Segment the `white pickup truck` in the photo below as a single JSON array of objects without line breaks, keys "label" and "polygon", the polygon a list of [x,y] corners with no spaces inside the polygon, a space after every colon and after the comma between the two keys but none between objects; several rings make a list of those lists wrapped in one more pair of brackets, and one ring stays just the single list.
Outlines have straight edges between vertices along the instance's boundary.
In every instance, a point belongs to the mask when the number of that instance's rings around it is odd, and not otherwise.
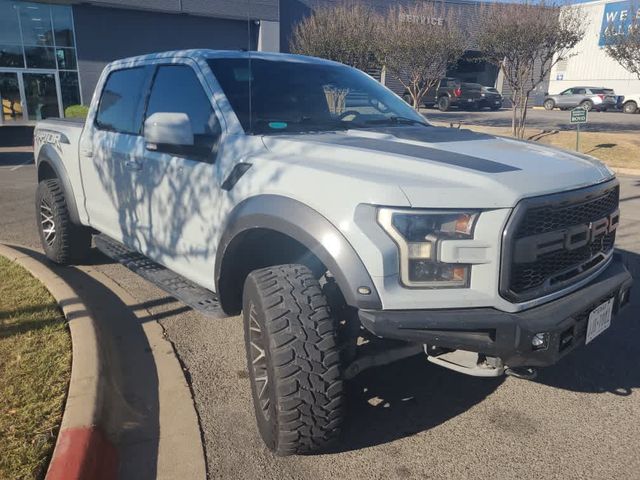
[{"label": "white pickup truck", "polygon": [[[267,446],[281,455],[319,450],[337,437],[345,412],[345,382],[365,368],[421,352],[438,365],[475,376],[531,376],[537,367],[550,365],[607,329],[613,316],[628,302],[631,277],[613,248],[619,219],[619,184],[612,172],[593,158],[532,143],[461,130],[434,127],[390,91],[364,73],[338,63],[295,55],[189,50],[133,58],[110,63],[101,76],[84,125],[62,120],[39,121],[34,131],[38,178],[36,207],[43,248],[50,259],[60,263],[80,262],[90,250],[92,235],[99,232],[216,294],[226,315],[242,314],[249,372],[258,427]],[[383,338],[391,350],[364,356],[365,346]]]}]

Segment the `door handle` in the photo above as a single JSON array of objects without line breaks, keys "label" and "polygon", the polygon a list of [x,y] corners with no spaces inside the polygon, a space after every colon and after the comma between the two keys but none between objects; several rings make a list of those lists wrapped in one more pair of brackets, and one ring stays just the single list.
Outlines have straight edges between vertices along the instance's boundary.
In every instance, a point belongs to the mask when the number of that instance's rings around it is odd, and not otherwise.
[{"label": "door handle", "polygon": [[81,148],[80,150],[80,154],[85,157],[91,157],[93,156],[93,152],[92,149],[88,148]]},{"label": "door handle", "polygon": [[125,167],[127,170],[134,171],[138,171],[142,169],[142,164],[139,162],[133,160],[131,161],[126,161],[125,163]]}]

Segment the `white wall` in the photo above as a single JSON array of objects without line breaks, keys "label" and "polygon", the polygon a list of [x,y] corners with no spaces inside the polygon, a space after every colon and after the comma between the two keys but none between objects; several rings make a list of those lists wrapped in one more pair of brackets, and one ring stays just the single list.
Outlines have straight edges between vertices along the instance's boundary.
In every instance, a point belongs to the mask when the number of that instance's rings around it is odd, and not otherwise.
[{"label": "white wall", "polygon": [[[605,5],[612,2],[602,0],[573,6],[568,8],[583,8],[587,17],[588,25],[585,37],[571,52],[577,54],[565,62],[558,63],[551,71],[549,89],[550,94],[558,93],[572,86],[591,86],[613,88],[618,95],[640,94],[640,80],[633,74],[626,70],[614,60],[607,56],[604,48],[598,45]],[[557,80],[561,76],[563,80]]]},{"label": "white wall", "polygon": [[280,27],[279,22],[261,20],[260,25],[258,41],[258,51],[271,52],[280,52]]}]

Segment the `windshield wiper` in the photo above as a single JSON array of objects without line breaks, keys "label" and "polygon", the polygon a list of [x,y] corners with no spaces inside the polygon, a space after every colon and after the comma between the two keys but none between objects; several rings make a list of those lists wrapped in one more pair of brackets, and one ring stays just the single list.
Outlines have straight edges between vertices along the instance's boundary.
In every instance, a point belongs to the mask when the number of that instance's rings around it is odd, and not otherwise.
[{"label": "windshield wiper", "polygon": [[398,116],[393,116],[388,118],[380,119],[376,119],[366,120],[362,123],[370,125],[419,125],[427,127],[430,125],[428,123],[406,117]]}]

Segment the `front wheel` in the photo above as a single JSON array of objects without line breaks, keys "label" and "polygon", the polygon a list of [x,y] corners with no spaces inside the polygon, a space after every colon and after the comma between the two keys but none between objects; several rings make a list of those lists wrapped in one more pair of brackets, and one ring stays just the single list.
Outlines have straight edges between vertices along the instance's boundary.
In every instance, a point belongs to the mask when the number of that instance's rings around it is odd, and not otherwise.
[{"label": "front wheel", "polygon": [[254,406],[259,431],[267,447],[279,455],[315,452],[324,448],[338,437],[344,415],[345,393],[341,373],[340,353],[337,338],[337,324],[331,316],[328,303],[317,280],[305,265],[287,264],[252,271],[246,278],[243,295],[243,315],[246,352]]},{"label": "front wheel", "polygon": [[72,222],[62,187],[58,179],[48,179],[39,183],[36,193],[36,214],[39,234],[44,252],[49,259],[59,264],[67,264],[77,261],[82,261],[89,255],[92,235],[90,229]]},{"label": "front wheel", "polygon": [[546,111],[547,110],[552,110],[555,108],[555,104],[554,100],[550,99],[548,99],[544,101],[543,105]]},{"label": "front wheel", "polygon": [[633,114],[634,112],[635,114],[638,109],[638,105],[633,101],[629,101],[624,104],[623,108],[623,112],[629,114]]}]

